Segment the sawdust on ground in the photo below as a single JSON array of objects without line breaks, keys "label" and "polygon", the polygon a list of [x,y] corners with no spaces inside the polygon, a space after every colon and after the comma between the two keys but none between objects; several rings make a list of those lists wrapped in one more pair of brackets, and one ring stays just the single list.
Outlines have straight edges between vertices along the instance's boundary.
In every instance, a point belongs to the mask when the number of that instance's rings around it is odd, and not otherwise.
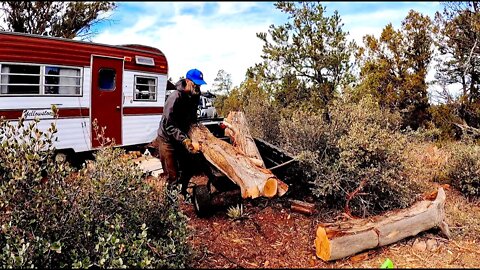
[{"label": "sawdust on ground", "polygon": [[[188,218],[188,225],[192,233],[188,240],[195,251],[192,267],[197,268],[379,268],[387,258],[392,260],[395,268],[480,268],[478,260],[480,253],[480,224],[480,203],[466,200],[457,190],[446,189],[446,218],[452,234],[452,239],[446,239],[438,229],[432,229],[407,238],[390,245],[381,247],[332,262],[325,262],[316,257],[314,242],[316,228],[318,224],[332,217],[332,213],[319,213],[311,217],[291,211],[288,207],[287,198],[278,198],[270,199],[262,198],[242,200],[244,217],[236,220],[227,216],[226,209],[217,211],[212,217],[202,218],[196,216],[192,203],[181,201],[181,208]],[[201,183],[206,181],[206,177],[197,176],[191,181]]]}]

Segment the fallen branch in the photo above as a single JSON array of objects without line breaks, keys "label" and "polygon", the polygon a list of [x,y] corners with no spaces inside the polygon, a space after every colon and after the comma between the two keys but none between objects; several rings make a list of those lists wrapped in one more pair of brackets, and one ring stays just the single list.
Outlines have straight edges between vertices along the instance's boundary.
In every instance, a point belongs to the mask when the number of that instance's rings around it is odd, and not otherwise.
[{"label": "fallen branch", "polygon": [[306,202],[297,200],[290,200],[291,204],[291,210],[295,212],[297,212],[308,215],[312,215],[316,212],[315,205],[311,203]]},{"label": "fallen branch", "polygon": [[409,208],[395,211],[391,211],[380,216],[372,217],[368,219],[353,219],[348,221],[335,223],[322,224],[317,228],[315,241],[316,255],[324,261],[330,261],[346,257],[362,251],[390,244],[398,241],[407,237],[416,235],[421,232],[438,226],[444,234],[450,239],[450,232],[448,226],[444,221],[445,217],[444,205],[446,196],[441,186],[434,201],[429,200],[425,200],[418,202]]},{"label": "fallen branch", "polygon": [[477,129],[472,127],[465,124],[452,123],[463,131],[461,132],[465,134],[470,134],[474,136],[476,138],[480,137],[480,129]]},{"label": "fallen branch", "polygon": [[367,179],[363,179],[357,188],[352,192],[348,194],[347,195],[346,201],[345,205],[344,210],[347,216],[351,218],[355,218],[351,215],[351,209],[350,211],[349,203],[363,188],[366,183]]}]

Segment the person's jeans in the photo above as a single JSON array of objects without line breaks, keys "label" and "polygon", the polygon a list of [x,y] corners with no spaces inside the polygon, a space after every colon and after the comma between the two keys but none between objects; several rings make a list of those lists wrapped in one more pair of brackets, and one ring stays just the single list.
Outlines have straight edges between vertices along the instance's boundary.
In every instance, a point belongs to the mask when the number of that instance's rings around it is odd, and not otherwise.
[{"label": "person's jeans", "polygon": [[193,161],[191,156],[182,144],[176,143],[177,142],[172,143],[168,142],[161,137],[157,137],[159,154],[163,170],[167,177],[167,182],[169,186],[180,184],[182,185],[181,193],[185,194],[190,180],[193,175],[192,170],[192,163]]}]

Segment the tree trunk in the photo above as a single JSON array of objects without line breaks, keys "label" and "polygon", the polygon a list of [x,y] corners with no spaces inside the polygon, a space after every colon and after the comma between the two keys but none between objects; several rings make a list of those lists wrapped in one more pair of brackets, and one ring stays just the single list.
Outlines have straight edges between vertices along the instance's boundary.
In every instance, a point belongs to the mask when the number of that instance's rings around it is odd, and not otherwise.
[{"label": "tree trunk", "polygon": [[270,170],[256,166],[252,160],[241,153],[232,145],[214,136],[205,126],[198,124],[191,127],[189,132],[189,136],[193,142],[199,142],[201,151],[207,160],[241,188],[241,198],[255,198],[260,196],[269,197],[275,196],[278,192],[278,179]]},{"label": "tree trunk", "polygon": [[322,224],[317,228],[315,241],[316,255],[324,261],[330,261],[346,257],[362,251],[390,244],[398,241],[407,237],[416,235],[420,232],[425,231],[434,227],[439,227],[448,238],[450,237],[448,226],[444,221],[445,215],[444,209],[445,197],[445,193],[442,187],[439,187],[435,201],[425,200],[418,202],[409,208],[390,212],[382,215],[367,219],[354,219],[346,222]]},{"label": "tree trunk", "polygon": [[250,133],[247,121],[243,112],[239,111],[231,111],[228,115],[226,120],[224,120],[224,124],[226,121],[227,128],[225,131],[225,135],[230,136],[232,143],[232,145],[242,152],[248,157],[258,161],[255,162],[260,167],[266,168],[264,162],[260,154],[253,138]]},{"label": "tree trunk", "polygon": [[469,134],[473,136],[475,138],[479,138],[480,136],[480,129],[475,128],[467,125],[468,124],[463,124],[453,123],[456,127],[460,128],[462,132],[462,134]]},{"label": "tree trunk", "polygon": [[[228,127],[225,131],[226,136],[230,137],[233,146],[241,153],[250,158],[253,163],[257,166],[262,168],[266,168],[265,164],[262,158],[253,138],[250,133],[248,124],[245,116],[243,112],[239,111],[231,111],[228,115],[226,120],[224,120],[224,124]],[[277,179],[277,195],[280,197],[284,195],[288,190],[288,185],[279,179]]]}]

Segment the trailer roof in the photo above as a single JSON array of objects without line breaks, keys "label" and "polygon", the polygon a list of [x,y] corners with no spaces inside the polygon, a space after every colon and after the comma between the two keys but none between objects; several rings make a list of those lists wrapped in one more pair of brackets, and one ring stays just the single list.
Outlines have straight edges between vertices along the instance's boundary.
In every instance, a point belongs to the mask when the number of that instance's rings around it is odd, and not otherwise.
[{"label": "trailer roof", "polygon": [[[160,73],[164,74],[168,74],[168,62],[166,57],[160,49],[152,47],[138,44],[112,45],[54,37],[50,37],[30,34],[0,31],[0,61],[13,62],[23,62],[45,64],[54,64],[70,66],[89,66],[92,55],[120,58],[124,59],[125,63],[125,69]],[[150,65],[139,62],[143,59],[152,58],[154,64]]]},{"label": "trailer roof", "polygon": [[0,34],[14,35],[27,37],[47,39],[53,40],[64,41],[83,44],[90,45],[98,46],[115,48],[120,49],[124,49],[141,52],[148,53],[154,53],[160,55],[165,56],[161,50],[155,47],[145,45],[135,44],[113,45],[86,41],[70,39],[57,37],[45,36],[35,34],[21,33],[17,32],[1,31],[0,29]]}]

